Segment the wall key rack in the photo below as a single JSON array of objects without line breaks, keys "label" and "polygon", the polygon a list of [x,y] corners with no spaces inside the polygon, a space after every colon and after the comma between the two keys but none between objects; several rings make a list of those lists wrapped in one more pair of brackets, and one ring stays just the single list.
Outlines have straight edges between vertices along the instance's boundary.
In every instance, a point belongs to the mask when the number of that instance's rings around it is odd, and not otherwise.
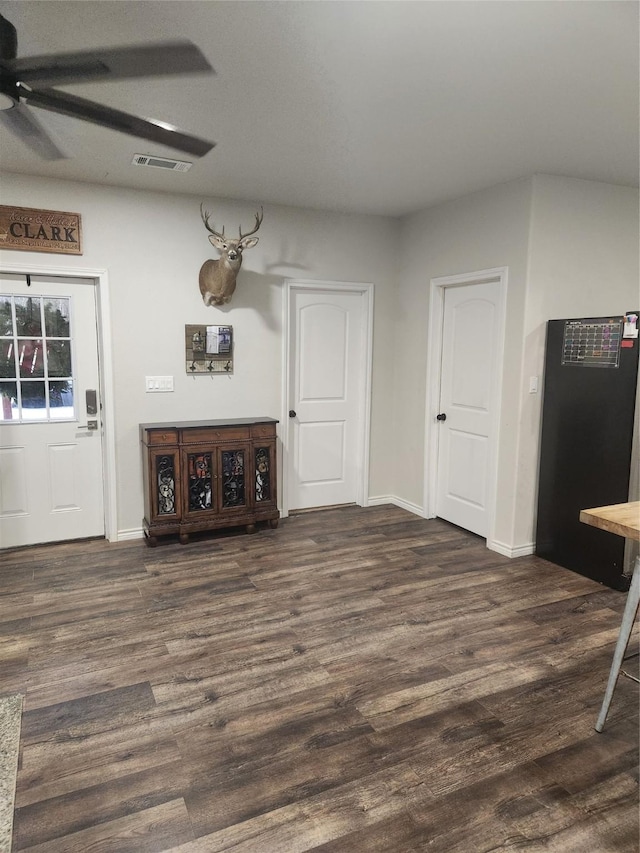
[{"label": "wall key rack", "polygon": [[233,374],[233,331],[232,326],[204,325],[185,325],[185,339],[186,373],[194,375]]}]

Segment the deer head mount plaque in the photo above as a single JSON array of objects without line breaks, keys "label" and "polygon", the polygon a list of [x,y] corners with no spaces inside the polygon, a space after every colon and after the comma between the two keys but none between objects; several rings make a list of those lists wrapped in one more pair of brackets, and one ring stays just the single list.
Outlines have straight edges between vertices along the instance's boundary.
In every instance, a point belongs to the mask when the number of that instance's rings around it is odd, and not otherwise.
[{"label": "deer head mount plaque", "polygon": [[199,287],[205,305],[221,305],[229,302],[236,288],[236,278],[241,267],[243,251],[252,247],[258,243],[258,238],[252,236],[259,230],[263,217],[263,210],[255,214],[255,228],[243,234],[241,225],[238,238],[229,238],[225,236],[224,226],[221,232],[216,232],[210,224],[210,215],[201,204],[200,209],[203,222],[206,228],[210,232],[209,241],[221,253],[219,258],[205,261],[200,270],[199,277]]}]

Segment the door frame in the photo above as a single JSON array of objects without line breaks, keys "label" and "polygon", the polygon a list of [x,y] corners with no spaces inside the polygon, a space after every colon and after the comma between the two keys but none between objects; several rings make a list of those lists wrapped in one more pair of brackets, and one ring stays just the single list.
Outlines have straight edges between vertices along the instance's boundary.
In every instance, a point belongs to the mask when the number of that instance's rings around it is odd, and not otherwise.
[{"label": "door frame", "polygon": [[424,505],[426,518],[436,518],[439,438],[435,417],[438,412],[441,389],[441,378],[445,289],[454,287],[495,282],[499,283],[500,299],[497,321],[499,330],[497,360],[499,369],[493,379],[491,392],[493,409],[491,422],[492,438],[490,447],[491,469],[489,473],[488,518],[487,546],[495,539],[495,520],[496,516],[498,453],[504,364],[505,325],[508,275],[508,266],[434,278],[430,280],[425,422],[425,450]]},{"label": "door frame", "polygon": [[85,268],[35,264],[28,262],[17,263],[7,262],[0,258],[0,271],[9,274],[43,276],[51,278],[87,279],[95,289],[96,297],[99,376],[101,390],[102,414],[103,485],[105,538],[111,542],[118,541],[117,520],[116,468],[113,370],[112,351],[112,335],[110,317],[110,304],[108,274],[105,269]]},{"label": "door frame", "polygon": [[294,292],[315,291],[355,293],[361,295],[363,310],[363,332],[360,353],[360,369],[365,379],[359,395],[360,427],[358,431],[358,445],[356,457],[357,506],[368,506],[369,494],[369,466],[373,339],[373,307],[374,287],[373,283],[365,283],[319,280],[285,280],[284,287],[282,330],[282,359],[281,424],[280,435],[282,451],[279,455],[282,467],[280,481],[281,517],[289,516],[289,491],[288,484],[290,460],[289,398],[292,364],[290,311]]}]

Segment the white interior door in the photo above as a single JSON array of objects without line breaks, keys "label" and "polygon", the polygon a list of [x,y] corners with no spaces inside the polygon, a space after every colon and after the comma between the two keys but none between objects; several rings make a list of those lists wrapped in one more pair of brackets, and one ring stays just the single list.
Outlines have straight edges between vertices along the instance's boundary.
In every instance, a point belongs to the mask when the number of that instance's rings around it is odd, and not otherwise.
[{"label": "white interior door", "polygon": [[25,276],[2,274],[0,278],[0,548],[104,535],[103,474],[95,286],[91,281],[33,276],[29,286]]},{"label": "white interior door", "polygon": [[497,422],[499,357],[502,332],[500,281],[445,287],[438,430],[437,501],[436,515],[484,537],[488,537],[491,484],[494,471]]},{"label": "white interior door", "polygon": [[365,429],[364,413],[367,383],[364,294],[359,292],[308,288],[292,290],[290,304],[289,426],[288,505],[291,510],[359,502],[359,485],[361,481],[363,436]]}]

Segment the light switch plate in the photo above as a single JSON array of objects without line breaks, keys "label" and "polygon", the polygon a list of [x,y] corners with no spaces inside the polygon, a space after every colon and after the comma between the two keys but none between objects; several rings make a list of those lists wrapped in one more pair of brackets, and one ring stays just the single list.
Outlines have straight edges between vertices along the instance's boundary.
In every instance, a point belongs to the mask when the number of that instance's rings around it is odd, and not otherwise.
[{"label": "light switch plate", "polygon": [[154,393],[173,392],[174,388],[173,381],[173,376],[145,376],[145,387],[147,393]]}]

